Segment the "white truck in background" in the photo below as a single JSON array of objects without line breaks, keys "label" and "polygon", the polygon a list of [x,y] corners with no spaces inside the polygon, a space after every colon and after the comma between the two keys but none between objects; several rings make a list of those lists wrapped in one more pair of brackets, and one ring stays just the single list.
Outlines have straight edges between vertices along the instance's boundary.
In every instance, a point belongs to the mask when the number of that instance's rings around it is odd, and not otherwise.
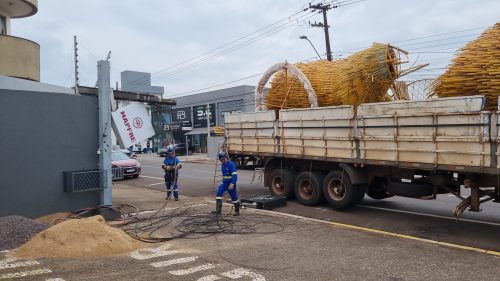
[{"label": "white truck in background", "polygon": [[[274,196],[295,197],[303,205],[315,205],[326,199],[331,206],[340,209],[359,203],[365,194],[375,199],[383,199],[393,196],[400,196],[423,199],[435,199],[437,194],[450,193],[462,200],[453,213],[458,217],[468,206],[473,211],[479,211],[481,203],[492,200],[500,202],[499,153],[499,139],[500,113],[483,111],[485,99],[481,96],[472,96],[412,101],[401,101],[367,104],[362,104],[356,108],[352,106],[339,106],[263,111],[227,114],[225,118],[225,132],[226,148],[231,158],[240,163],[246,163],[245,159],[258,159],[264,168],[264,184]],[[471,190],[470,197],[460,195],[461,185]]]}]

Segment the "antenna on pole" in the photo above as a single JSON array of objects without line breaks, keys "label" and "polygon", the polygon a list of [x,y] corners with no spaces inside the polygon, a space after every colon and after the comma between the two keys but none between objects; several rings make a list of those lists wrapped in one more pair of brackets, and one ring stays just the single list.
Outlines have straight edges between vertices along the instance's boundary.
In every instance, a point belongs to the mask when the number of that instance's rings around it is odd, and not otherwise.
[{"label": "antenna on pole", "polygon": [[77,37],[75,34],[74,39],[74,66],[75,84],[74,88],[75,90],[75,94],[78,95],[79,95],[79,81],[78,62],[78,48]]}]

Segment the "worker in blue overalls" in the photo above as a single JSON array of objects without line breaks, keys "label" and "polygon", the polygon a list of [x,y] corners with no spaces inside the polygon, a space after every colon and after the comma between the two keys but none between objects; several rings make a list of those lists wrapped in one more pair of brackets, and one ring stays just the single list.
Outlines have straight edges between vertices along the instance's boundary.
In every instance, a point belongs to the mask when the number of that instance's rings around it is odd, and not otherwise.
[{"label": "worker in blue overalls", "polygon": [[[176,158],[175,149],[172,145],[167,148],[167,157],[163,160],[162,169],[166,172],[164,177],[167,191],[167,195],[166,199],[168,200],[173,192],[174,197],[176,202],[179,200],[178,187],[178,183],[179,171],[182,167],[181,162],[177,156]],[[171,189],[173,185],[173,190]]]},{"label": "worker in blue overalls", "polygon": [[221,214],[222,204],[222,199],[223,193],[227,190],[231,197],[232,201],[234,205],[234,214],[232,215],[238,216],[239,214],[240,204],[238,199],[237,188],[236,184],[238,179],[236,167],[234,163],[230,161],[228,156],[226,152],[219,152],[218,159],[222,162],[221,169],[223,178],[217,190],[216,197],[216,209],[213,213],[217,214]]}]

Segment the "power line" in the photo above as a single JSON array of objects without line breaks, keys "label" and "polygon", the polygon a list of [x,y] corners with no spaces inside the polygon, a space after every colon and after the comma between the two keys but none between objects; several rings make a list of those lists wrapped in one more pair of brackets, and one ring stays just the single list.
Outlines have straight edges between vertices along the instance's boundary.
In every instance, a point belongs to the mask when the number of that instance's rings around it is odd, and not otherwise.
[{"label": "power line", "polygon": [[[307,7],[289,16],[283,18],[275,22],[260,28],[253,32],[240,37],[236,39],[226,43],[213,49],[196,56],[173,65],[153,73],[152,80],[157,78],[153,78],[154,75],[158,75],[161,76],[160,73],[164,72],[173,68],[183,65],[187,63],[203,57],[207,55],[231,45],[244,39],[252,36],[258,34],[262,31],[286,21],[291,22],[295,20],[295,16],[300,18],[299,14],[305,13],[310,9]],[[132,83],[139,83],[142,79],[137,79],[139,80],[129,82]]]},{"label": "power line", "polygon": [[[265,33],[258,37],[243,42],[230,48],[223,51],[217,53],[200,61],[173,71],[166,73],[155,78],[157,80],[161,80],[172,76],[193,68],[200,65],[213,60],[229,53],[247,46],[276,33],[277,33],[289,27],[293,26],[293,23],[290,23],[271,30]],[[312,14],[305,18],[304,20],[310,18],[316,14]]]},{"label": "power line", "polygon": [[[248,79],[256,77],[260,75],[262,75],[266,72],[260,72],[262,73],[255,74],[241,78],[234,80],[215,85],[198,89],[183,92],[174,94],[169,96],[169,98],[173,98],[182,96],[188,94],[206,90],[215,88],[221,86],[230,84]],[[316,57],[312,57],[296,62],[299,63],[304,62],[313,59],[317,58]]]}]

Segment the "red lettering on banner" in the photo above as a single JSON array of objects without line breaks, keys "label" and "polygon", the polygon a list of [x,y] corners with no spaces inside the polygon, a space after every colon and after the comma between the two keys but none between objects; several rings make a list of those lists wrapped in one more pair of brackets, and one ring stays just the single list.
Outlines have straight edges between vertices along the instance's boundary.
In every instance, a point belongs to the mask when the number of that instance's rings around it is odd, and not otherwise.
[{"label": "red lettering on banner", "polygon": [[129,137],[132,142],[136,142],[136,139],[130,124],[129,125],[128,118],[127,119],[126,115],[125,111],[121,111],[123,112],[120,112],[121,116],[127,131],[129,132]]}]

